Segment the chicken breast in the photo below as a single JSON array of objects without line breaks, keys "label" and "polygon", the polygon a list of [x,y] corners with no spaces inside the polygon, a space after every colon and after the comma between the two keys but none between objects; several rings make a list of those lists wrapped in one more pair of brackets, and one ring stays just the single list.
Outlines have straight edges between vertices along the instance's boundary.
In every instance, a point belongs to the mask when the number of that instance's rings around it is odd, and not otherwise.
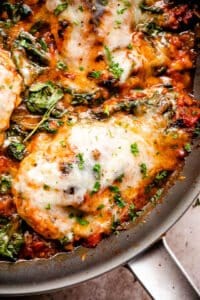
[{"label": "chicken breast", "polygon": [[22,90],[22,80],[20,76],[17,72],[15,67],[10,57],[10,53],[2,49],[0,49],[0,135],[2,138],[4,132],[9,126],[10,121],[10,117],[14,109],[20,104],[21,100],[20,94]]},{"label": "chicken breast", "polygon": [[[178,166],[180,156],[179,151],[188,140],[188,136],[183,130],[174,128],[167,131],[170,121],[170,117],[161,111],[167,107],[175,107],[174,93],[163,95],[161,89],[161,95],[154,96],[152,101],[141,100],[138,104],[138,115],[126,114],[120,112],[114,113],[105,119],[101,120],[95,119],[94,114],[99,115],[98,111],[88,111],[80,115],[73,124],[63,126],[53,138],[44,134],[39,135],[30,145],[29,151],[31,152],[21,163],[18,173],[14,181],[14,188],[13,193],[19,214],[38,232],[47,238],[56,239],[66,238],[72,241],[90,237],[95,234],[110,233],[114,221],[121,221],[126,218],[132,206],[138,207],[145,202],[145,190],[160,172],[171,172]],[[108,110],[113,108],[114,103],[106,105]],[[176,143],[177,153],[172,149]],[[179,137],[174,139],[175,132]]]}]

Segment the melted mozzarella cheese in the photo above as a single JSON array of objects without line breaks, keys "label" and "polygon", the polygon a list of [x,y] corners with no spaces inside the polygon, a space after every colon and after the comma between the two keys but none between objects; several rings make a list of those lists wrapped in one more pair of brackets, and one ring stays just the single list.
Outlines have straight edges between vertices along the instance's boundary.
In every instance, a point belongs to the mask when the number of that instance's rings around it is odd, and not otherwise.
[{"label": "melted mozzarella cheese", "polygon": [[67,9],[63,12],[60,18],[62,20],[67,20],[70,24],[71,28],[66,42],[63,50],[64,56],[67,62],[69,67],[71,66],[74,71],[80,67],[87,67],[89,56],[90,49],[93,42],[94,36],[92,30],[90,33],[90,26],[89,22],[91,17],[92,17],[89,9],[84,6],[84,12],[78,8],[81,6],[79,1],[73,1],[73,5],[69,5]]},{"label": "melted mozzarella cheese", "polygon": [[109,48],[113,56],[114,61],[118,63],[123,70],[121,77],[121,82],[125,82],[125,81],[129,76],[132,69],[133,62],[131,58],[128,54],[129,51],[127,49],[128,45],[132,43],[132,32],[133,20],[132,16],[133,10],[133,3],[129,2],[128,5],[122,1],[109,1],[108,5],[107,5],[104,13],[100,20],[100,23],[97,29],[98,35],[102,39],[104,44]]},{"label": "melted mozzarella cheese", "polygon": [[0,49],[0,132],[2,132],[8,128],[9,126],[10,117],[15,107],[18,106],[21,100],[20,95],[22,88],[22,82],[21,78],[17,73],[14,65],[8,53],[9,52],[3,51],[5,50]]},{"label": "melted mozzarella cheese", "polygon": [[132,37],[132,30],[133,21],[132,17],[133,4],[126,6],[122,1],[118,1],[111,0],[106,7],[103,15],[100,20],[100,23],[98,27],[98,33],[102,38],[104,40],[104,44],[108,46],[110,49],[112,51],[119,48],[125,48],[131,43]]},{"label": "melted mozzarella cheese", "polygon": [[[102,192],[112,185],[121,174],[125,174],[125,178],[122,185],[122,192],[129,188],[134,186],[136,192],[143,180],[143,175],[141,172],[141,164],[145,164],[149,172],[158,167],[160,163],[156,155],[156,146],[153,141],[160,136],[160,130],[155,131],[155,125],[152,117],[138,120],[134,120],[131,116],[121,116],[120,118],[112,117],[108,122],[102,122],[88,119],[82,120],[70,128],[66,127],[62,128],[52,141],[45,142],[45,139],[40,139],[40,146],[22,161],[19,172],[13,183],[16,202],[20,215],[26,219],[34,227],[34,222],[38,222],[34,216],[33,211],[37,211],[36,215],[41,214],[42,218],[50,222],[49,229],[51,238],[55,238],[54,230],[57,236],[69,235],[73,230],[74,223],[68,216],[68,208],[72,207],[82,209],[81,207],[85,205],[85,199],[86,195],[90,195],[97,180],[100,185],[100,191]],[[98,180],[93,169],[96,163],[101,166],[100,176]],[[138,155],[134,155],[131,151],[131,144],[137,144],[139,151]],[[111,221],[110,217],[102,223],[102,227],[108,226]],[[42,234],[46,236],[42,225],[37,230]],[[108,202],[108,197],[103,200],[102,196],[102,201]],[[112,208],[112,214],[115,215],[116,211]],[[93,154],[98,151],[98,158]],[[32,216],[26,217],[32,211]],[[96,225],[100,223],[93,220]],[[110,209],[108,204],[106,210]],[[50,209],[45,209],[49,206]]]}]

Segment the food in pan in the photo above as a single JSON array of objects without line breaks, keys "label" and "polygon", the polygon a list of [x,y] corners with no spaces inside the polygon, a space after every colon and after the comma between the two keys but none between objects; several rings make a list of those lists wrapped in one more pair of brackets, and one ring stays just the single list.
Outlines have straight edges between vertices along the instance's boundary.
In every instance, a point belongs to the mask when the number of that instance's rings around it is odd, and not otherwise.
[{"label": "food in pan", "polygon": [[195,29],[199,15],[199,8],[195,1],[185,5],[180,1],[128,1],[122,0],[94,1],[28,0],[26,1],[1,1],[0,6],[0,174],[0,256],[4,259],[15,260],[21,258],[29,259],[37,257],[47,258],[63,250],[69,251],[81,244],[90,247],[96,246],[102,238],[123,227],[125,223],[135,221],[149,203],[155,204],[162,198],[170,178],[183,165],[184,159],[192,150],[192,141],[199,133],[200,108],[198,103],[191,94],[191,88],[196,59],[195,44]]}]

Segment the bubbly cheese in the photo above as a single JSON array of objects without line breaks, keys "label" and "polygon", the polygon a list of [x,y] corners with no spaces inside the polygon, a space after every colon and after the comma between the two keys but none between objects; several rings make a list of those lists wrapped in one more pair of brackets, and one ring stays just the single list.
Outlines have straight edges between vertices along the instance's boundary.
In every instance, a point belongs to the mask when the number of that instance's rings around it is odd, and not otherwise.
[{"label": "bubbly cheese", "polygon": [[[71,127],[65,126],[58,133],[53,140],[43,138],[39,139],[39,147],[24,159],[20,166],[19,172],[13,183],[16,200],[19,196],[20,206],[17,199],[16,201],[20,214],[29,222],[29,218],[26,218],[27,211],[37,211],[41,214],[43,219],[51,219],[56,221],[50,224],[49,231],[53,228],[59,236],[66,235],[73,231],[74,222],[69,218],[68,213],[71,207],[87,210],[93,208],[84,208],[87,195],[91,197],[95,183],[99,182],[99,190],[102,192],[112,185],[119,176],[124,174],[124,179],[121,188],[122,192],[134,186],[135,193],[142,183],[144,174],[141,171],[141,164],[145,164],[147,170],[150,173],[160,168],[160,160],[155,154],[157,150],[155,140],[159,138],[165,122],[158,118],[156,124],[153,120],[153,116],[149,113],[148,117],[135,119],[130,116],[113,117],[106,121],[102,122],[89,119],[82,119]],[[131,149],[132,144],[137,145],[138,153],[134,155]],[[97,175],[93,169],[97,163],[100,167],[100,173]],[[102,197],[102,201],[108,204],[106,210],[109,210],[108,197]],[[106,223],[102,222],[101,227],[110,224],[107,219]],[[44,234],[42,225],[38,231]],[[112,208],[112,214],[115,215],[116,210]],[[54,237],[53,230],[49,236]]]}]

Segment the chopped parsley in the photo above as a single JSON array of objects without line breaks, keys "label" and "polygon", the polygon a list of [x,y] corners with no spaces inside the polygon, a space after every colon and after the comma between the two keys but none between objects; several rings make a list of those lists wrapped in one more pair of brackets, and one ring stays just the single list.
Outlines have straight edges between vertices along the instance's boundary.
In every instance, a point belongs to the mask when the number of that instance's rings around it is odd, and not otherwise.
[{"label": "chopped parsley", "polygon": [[101,210],[106,206],[104,204],[100,204],[97,208],[97,210]]},{"label": "chopped parsley", "polygon": [[128,9],[125,7],[121,9],[119,9],[117,10],[117,14],[120,15],[124,14],[124,12]]},{"label": "chopped parsley", "polygon": [[95,164],[93,168],[93,170],[95,173],[96,180],[97,178],[99,180],[101,176],[101,165],[99,164]]},{"label": "chopped parsley", "polygon": [[69,243],[69,239],[66,235],[66,237],[64,237],[59,240],[61,244],[61,245],[65,245],[65,244]]},{"label": "chopped parsley", "polygon": [[76,156],[78,160],[78,166],[80,170],[83,170],[84,169],[84,165],[85,161],[84,162],[83,154],[81,153],[77,154]]},{"label": "chopped parsley", "polygon": [[83,12],[84,10],[82,5],[81,4],[78,8],[79,11]]},{"label": "chopped parsley", "polygon": [[137,143],[133,143],[132,145],[131,143],[131,152],[134,156],[138,156],[139,152],[139,151]]},{"label": "chopped parsley", "polygon": [[49,202],[45,207],[46,210],[50,210],[51,208],[51,206]]},{"label": "chopped parsley", "polygon": [[150,198],[150,200],[153,204],[157,204],[156,203],[161,197],[163,192],[163,188],[159,188],[161,189],[158,189],[154,195]]},{"label": "chopped parsley", "polygon": [[134,49],[132,48],[134,47],[130,44],[126,47],[130,50]]},{"label": "chopped parsley", "polygon": [[67,10],[68,4],[69,3],[65,2],[63,3],[62,3],[58,5],[57,6],[54,11],[54,14],[57,16],[62,13],[66,8]]},{"label": "chopped parsley", "polygon": [[126,204],[121,196],[121,193],[118,187],[119,186],[111,186],[109,187],[110,191],[114,193],[114,200],[117,205],[121,208],[123,208],[127,205]]},{"label": "chopped parsley", "polygon": [[164,179],[168,176],[168,171],[165,170],[160,172],[156,175],[155,179],[158,181],[160,181]]},{"label": "chopped parsley", "polygon": [[94,71],[90,72],[89,77],[96,79],[99,79],[102,73],[103,72],[96,70],[98,71]]},{"label": "chopped parsley", "polygon": [[191,151],[191,145],[192,144],[189,143],[185,144],[184,148],[186,152],[190,153]]},{"label": "chopped parsley", "polygon": [[80,66],[79,69],[80,71],[84,71],[84,67],[82,66]]},{"label": "chopped parsley", "polygon": [[100,182],[98,181],[96,181],[94,185],[91,193],[94,194],[98,192],[100,190],[101,186]]},{"label": "chopped parsley", "polygon": [[76,219],[79,224],[83,226],[87,226],[89,223],[89,221],[85,219],[84,219],[81,217],[77,217]]},{"label": "chopped parsley", "polygon": [[115,202],[120,208],[124,208],[126,205],[123,199],[120,194],[116,194],[114,197]]},{"label": "chopped parsley", "polygon": [[61,70],[66,71],[68,68],[65,62],[63,61],[58,61],[56,66],[57,68],[57,69]]},{"label": "chopped parsley", "polygon": [[105,51],[109,66],[109,70],[113,75],[115,79],[119,79],[124,71],[120,66],[119,63],[114,62],[114,60],[110,50],[106,45],[105,48],[104,46]]},{"label": "chopped parsley", "polygon": [[109,188],[111,192],[116,193],[120,193],[118,186],[110,186]]},{"label": "chopped parsley", "polygon": [[131,221],[134,221],[137,217],[137,215],[135,211],[135,205],[133,204],[131,204],[129,208],[129,217]]},{"label": "chopped parsley", "polygon": [[145,163],[141,163],[140,166],[140,171],[143,176],[143,178],[146,178],[147,176],[147,167]]}]

